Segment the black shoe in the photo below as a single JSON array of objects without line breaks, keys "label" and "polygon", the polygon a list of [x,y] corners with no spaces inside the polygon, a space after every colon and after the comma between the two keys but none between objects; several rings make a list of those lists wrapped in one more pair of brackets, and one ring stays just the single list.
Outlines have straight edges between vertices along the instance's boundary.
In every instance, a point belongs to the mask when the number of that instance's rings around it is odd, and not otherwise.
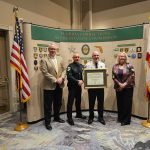
[{"label": "black shoe", "polygon": [[122,121],[121,126],[130,125],[130,122],[123,122]]},{"label": "black shoe", "polygon": [[117,123],[121,123],[121,120],[119,119],[117,119]]},{"label": "black shoe", "polygon": [[93,120],[94,119],[89,119],[88,122],[88,124],[92,124]]},{"label": "black shoe", "polygon": [[45,125],[46,129],[48,130],[52,130],[52,126],[49,124],[50,125]]},{"label": "black shoe", "polygon": [[103,118],[99,118],[98,120],[101,124],[105,125],[106,124],[104,119]]},{"label": "black shoe", "polygon": [[66,122],[62,119],[60,118],[56,119],[54,119],[55,122],[64,123]]},{"label": "black shoe", "polygon": [[76,118],[86,119],[86,116],[82,115],[76,115],[75,119]]},{"label": "black shoe", "polygon": [[67,121],[69,125],[74,125],[74,121],[72,119],[68,119]]}]

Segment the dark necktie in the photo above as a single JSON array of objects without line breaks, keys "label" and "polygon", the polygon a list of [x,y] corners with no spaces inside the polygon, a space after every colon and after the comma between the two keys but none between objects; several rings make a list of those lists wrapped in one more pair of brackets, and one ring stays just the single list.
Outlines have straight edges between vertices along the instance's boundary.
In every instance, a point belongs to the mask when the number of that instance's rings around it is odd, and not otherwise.
[{"label": "dark necktie", "polygon": [[98,68],[98,63],[95,63],[95,68]]}]

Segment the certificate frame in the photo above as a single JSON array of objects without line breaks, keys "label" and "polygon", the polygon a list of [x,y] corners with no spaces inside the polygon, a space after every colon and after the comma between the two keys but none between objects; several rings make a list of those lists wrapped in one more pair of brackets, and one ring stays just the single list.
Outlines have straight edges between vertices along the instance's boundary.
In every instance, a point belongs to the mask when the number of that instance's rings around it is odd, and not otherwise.
[{"label": "certificate frame", "polygon": [[[107,70],[106,68],[104,69],[84,69],[83,79],[84,81],[84,85],[85,89],[100,88],[108,87],[107,86],[107,76],[106,72]],[[98,78],[99,77],[101,78]]]}]

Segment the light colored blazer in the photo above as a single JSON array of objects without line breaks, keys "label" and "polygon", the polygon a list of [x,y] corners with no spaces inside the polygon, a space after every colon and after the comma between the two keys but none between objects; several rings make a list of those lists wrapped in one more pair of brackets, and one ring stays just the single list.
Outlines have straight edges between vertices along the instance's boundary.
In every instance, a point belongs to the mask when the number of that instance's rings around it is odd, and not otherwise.
[{"label": "light colored blazer", "polygon": [[[58,56],[56,56],[57,63],[58,69],[58,74],[56,71],[55,66],[51,58],[49,56],[45,59],[42,59],[41,62],[41,68],[40,68],[44,76],[43,85],[43,89],[46,90],[54,90],[56,87],[56,82],[58,78],[63,77],[61,78],[65,79],[66,75],[66,70],[64,64],[62,60],[62,57]],[[61,85],[60,86],[62,89],[64,86],[64,80]]]}]

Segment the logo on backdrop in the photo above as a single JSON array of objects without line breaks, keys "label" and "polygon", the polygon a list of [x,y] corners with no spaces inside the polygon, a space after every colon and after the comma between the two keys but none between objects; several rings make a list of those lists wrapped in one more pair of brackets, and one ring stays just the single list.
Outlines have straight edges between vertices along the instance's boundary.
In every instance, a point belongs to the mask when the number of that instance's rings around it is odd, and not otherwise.
[{"label": "logo on backdrop", "polygon": [[83,45],[81,50],[84,55],[88,55],[90,51],[90,47],[86,44]]},{"label": "logo on backdrop", "polygon": [[69,53],[75,53],[76,52],[76,48],[72,45],[67,49],[71,52]]},{"label": "logo on backdrop", "polygon": [[95,47],[100,51],[98,52],[103,53],[103,50],[101,46],[93,46]]}]

